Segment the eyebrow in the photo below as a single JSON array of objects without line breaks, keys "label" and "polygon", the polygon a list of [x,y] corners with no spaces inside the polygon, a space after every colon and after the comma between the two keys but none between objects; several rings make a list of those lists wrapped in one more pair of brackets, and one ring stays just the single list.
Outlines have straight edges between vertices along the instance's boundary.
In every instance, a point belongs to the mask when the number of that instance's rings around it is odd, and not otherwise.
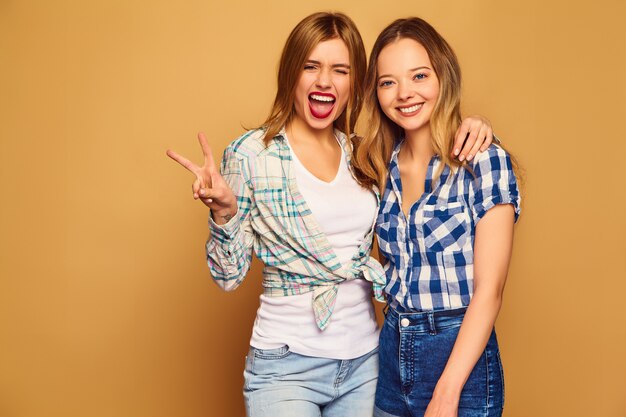
[{"label": "eyebrow", "polygon": [[[426,66],[421,66],[419,67],[413,68],[407,71],[408,72],[413,72],[422,69],[432,70],[430,67]],[[386,77],[391,77],[391,74],[383,74],[378,77],[378,79],[380,79]]]},{"label": "eyebrow", "polygon": [[[342,63],[338,63],[340,64],[336,64],[332,65],[332,69],[333,68],[341,67],[349,69],[351,68],[350,65]],[[314,64],[321,65],[321,63],[320,61],[312,60],[308,60],[304,63],[310,63]]]}]

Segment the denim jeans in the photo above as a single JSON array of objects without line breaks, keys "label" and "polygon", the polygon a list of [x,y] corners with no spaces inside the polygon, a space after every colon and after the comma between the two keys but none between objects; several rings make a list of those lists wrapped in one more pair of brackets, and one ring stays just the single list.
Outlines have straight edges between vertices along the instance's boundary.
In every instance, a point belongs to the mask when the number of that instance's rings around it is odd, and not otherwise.
[{"label": "denim jeans", "polygon": [[[375,417],[419,417],[424,415],[436,385],[448,360],[459,331],[466,309],[462,309],[402,314],[389,307],[380,336],[379,356],[380,362],[380,371],[375,401]],[[458,417],[501,416],[504,399],[504,382],[500,357],[495,331],[492,332],[486,347],[471,373],[462,391],[459,404]]]},{"label": "denim jeans", "polygon": [[378,371],[378,348],[358,358],[350,360],[339,360],[304,356],[292,352],[285,346],[277,349],[262,350],[251,347],[247,356],[244,374],[244,397],[247,417],[371,417],[373,413],[374,396]]}]

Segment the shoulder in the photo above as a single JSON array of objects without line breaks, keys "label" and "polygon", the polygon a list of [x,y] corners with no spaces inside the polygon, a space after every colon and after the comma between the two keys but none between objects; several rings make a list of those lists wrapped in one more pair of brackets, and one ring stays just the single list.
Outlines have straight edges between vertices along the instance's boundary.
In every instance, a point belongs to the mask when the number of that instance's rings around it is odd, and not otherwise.
[{"label": "shoulder", "polygon": [[265,136],[265,130],[261,128],[248,131],[230,143],[224,151],[222,162],[222,170],[226,172],[231,172],[240,171],[246,180],[270,176],[282,176],[283,168],[282,162],[289,157],[288,148],[286,144],[282,139],[281,133],[278,134],[266,145],[263,139]]},{"label": "shoulder", "polygon": [[231,142],[226,148],[224,152],[224,158],[227,159],[234,158],[240,160],[247,160],[254,159],[265,150],[265,145],[263,139],[265,132],[263,129],[254,129],[246,132],[242,135]]},{"label": "shoulder", "polygon": [[359,143],[361,138],[354,133],[352,133],[349,138],[346,133],[336,128],[334,128],[334,134],[344,151],[348,151],[348,153],[352,153]]},{"label": "shoulder", "polygon": [[491,172],[498,171],[507,171],[512,170],[512,166],[510,156],[503,148],[496,144],[491,144],[488,149],[483,152],[479,152],[468,165],[477,176],[485,175]]}]

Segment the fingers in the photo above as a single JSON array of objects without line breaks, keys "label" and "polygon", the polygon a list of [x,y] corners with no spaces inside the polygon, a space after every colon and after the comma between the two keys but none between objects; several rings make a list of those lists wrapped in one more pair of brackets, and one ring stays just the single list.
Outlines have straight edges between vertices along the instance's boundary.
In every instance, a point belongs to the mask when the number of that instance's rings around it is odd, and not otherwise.
[{"label": "fingers", "polygon": [[215,171],[215,163],[213,158],[212,151],[204,134],[201,131],[198,135],[198,139],[201,146],[205,161],[205,166],[209,167],[210,171]]},{"label": "fingers", "polygon": [[206,204],[215,202],[217,204],[223,206],[232,206],[236,211],[236,200],[235,195],[218,172],[213,172],[210,177],[210,184],[206,184],[202,186],[198,193],[200,198]]},{"label": "fingers", "polygon": [[[459,161],[470,160],[480,151],[486,150],[493,141],[493,134],[490,122],[485,118],[481,116],[472,116],[465,119],[457,131],[453,152],[453,156],[458,155]],[[459,148],[462,143],[462,147],[459,153]]]},{"label": "fingers", "polygon": [[470,130],[471,124],[469,119],[465,119],[461,124],[457,130],[455,137],[455,141],[453,147],[453,157],[458,156],[465,141]]},{"label": "fingers", "polygon": [[460,162],[466,159],[477,140],[478,135],[480,128],[476,126],[472,125],[470,128],[469,133],[461,150],[459,157],[458,158]]},{"label": "fingers", "polygon": [[205,186],[198,178],[192,185],[193,196],[195,200],[200,199],[205,205],[209,206],[213,202],[213,198],[214,190]]},{"label": "fingers", "polygon": [[479,150],[484,151],[488,149],[488,148],[494,140],[494,137],[493,132],[491,126],[486,126],[485,140],[483,144]]},{"label": "fingers", "polygon": [[171,150],[168,149],[166,152],[167,156],[177,162],[185,168],[190,171],[194,173],[198,170],[198,167],[193,163],[184,157]]},{"label": "fingers", "polygon": [[198,193],[201,199],[206,203],[212,203],[215,197],[219,198],[224,191],[220,192],[220,190],[215,188],[219,181],[219,175],[216,171],[211,174],[211,184],[206,184],[206,188],[204,184],[201,184],[201,188],[199,189]]},{"label": "fingers", "polygon": [[483,125],[477,135],[477,139],[474,145],[469,151],[467,158],[468,161],[472,160],[475,155],[481,150],[483,146],[486,141],[487,128]]},{"label": "fingers", "polygon": [[194,199],[198,199],[200,197],[200,193],[202,189],[204,186],[201,181],[200,178],[196,178],[192,185],[192,189],[193,197]]},{"label": "fingers", "polygon": [[213,190],[211,189],[203,188],[199,190],[199,197],[206,205],[213,203]]}]

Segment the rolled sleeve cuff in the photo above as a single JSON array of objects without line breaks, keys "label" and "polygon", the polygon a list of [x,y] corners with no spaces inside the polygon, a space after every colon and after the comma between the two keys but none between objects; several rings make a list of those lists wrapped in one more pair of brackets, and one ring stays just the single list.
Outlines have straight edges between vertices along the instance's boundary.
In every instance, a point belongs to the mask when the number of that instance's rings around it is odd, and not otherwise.
[{"label": "rolled sleeve cuff", "polygon": [[241,223],[239,217],[239,211],[225,224],[219,225],[213,220],[212,215],[209,215],[209,219],[208,223],[211,236],[221,242],[230,241],[236,235],[240,228]]},{"label": "rolled sleeve cuff", "polygon": [[514,220],[516,223],[521,213],[520,198],[521,197],[513,195],[510,193],[501,194],[495,195],[488,199],[484,201],[479,205],[474,207],[475,219],[476,223],[486,214],[488,210],[499,204],[513,204],[515,218]]}]

